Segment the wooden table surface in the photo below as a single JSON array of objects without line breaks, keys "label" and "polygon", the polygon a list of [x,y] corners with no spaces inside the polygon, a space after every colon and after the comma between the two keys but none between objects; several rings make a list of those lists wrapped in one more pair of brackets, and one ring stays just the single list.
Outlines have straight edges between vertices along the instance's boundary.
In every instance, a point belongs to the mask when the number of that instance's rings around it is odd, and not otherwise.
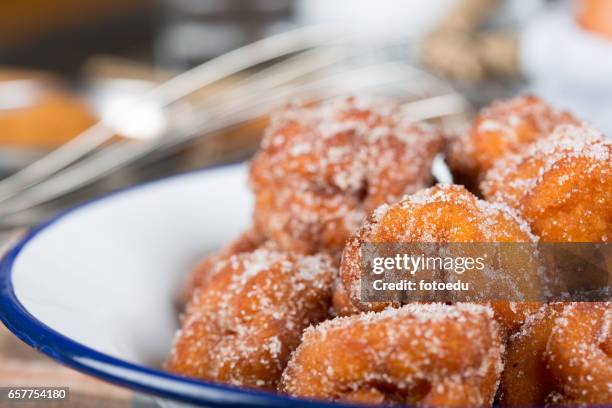
[{"label": "wooden table surface", "polygon": [[[0,387],[70,387],[69,401],[54,406],[95,406],[130,407],[133,393],[128,390],[108,384],[60,365],[44,355],[32,349],[19,340],[1,324],[0,327]],[[14,406],[23,407],[27,405],[23,403],[19,403]],[[38,402],[31,406],[41,406]]]}]

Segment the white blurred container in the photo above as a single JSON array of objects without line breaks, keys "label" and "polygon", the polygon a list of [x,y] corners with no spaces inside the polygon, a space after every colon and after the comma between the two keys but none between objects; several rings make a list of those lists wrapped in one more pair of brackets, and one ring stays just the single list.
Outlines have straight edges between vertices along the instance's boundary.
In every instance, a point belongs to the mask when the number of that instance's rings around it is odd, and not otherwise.
[{"label": "white blurred container", "polygon": [[549,10],[530,22],[521,33],[520,44],[520,66],[530,82],[528,91],[538,94],[556,106],[567,109],[598,127],[608,134],[612,136],[612,41],[584,30],[575,22],[571,7],[557,7]]},{"label": "white blurred container", "polygon": [[437,0],[417,1],[395,0],[298,0],[296,7],[296,19],[299,24],[340,23],[356,35],[362,35],[375,41],[381,37],[400,36],[419,38],[431,31],[452,6],[456,4],[458,0]]}]

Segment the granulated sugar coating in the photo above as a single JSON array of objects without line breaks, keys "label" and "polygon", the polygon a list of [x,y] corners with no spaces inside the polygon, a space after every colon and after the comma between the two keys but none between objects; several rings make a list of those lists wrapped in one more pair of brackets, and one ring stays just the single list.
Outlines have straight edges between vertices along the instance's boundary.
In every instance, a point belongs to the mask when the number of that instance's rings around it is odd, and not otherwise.
[{"label": "granulated sugar coating", "polygon": [[612,403],[612,335],[609,330],[612,325],[612,303],[553,303],[545,306],[529,317],[519,332],[509,339],[506,352],[506,362],[500,385],[500,405],[510,407],[543,406],[547,404],[554,406],[584,406],[589,405],[606,406]]},{"label": "granulated sugar coating", "polygon": [[609,329],[612,325],[612,303],[572,303],[566,307],[556,320],[547,347],[548,364],[552,377],[557,385],[558,394],[554,402],[563,405],[591,404],[596,405],[608,405],[612,403],[612,334]]},{"label": "granulated sugar coating", "polygon": [[328,255],[304,256],[283,253],[265,246],[252,252],[241,253],[220,261],[212,276],[196,291],[182,319],[182,328],[177,334],[172,351],[166,365],[170,371],[192,377],[252,388],[275,390],[280,377],[292,351],[298,346],[302,330],[327,318],[330,306],[335,272]]},{"label": "granulated sugar coating", "polygon": [[[381,206],[370,215],[355,234],[348,240],[343,256],[340,269],[340,279],[352,303],[356,310],[380,310],[388,306],[388,303],[365,303],[361,301],[361,277],[363,273],[361,247],[367,243],[414,243],[437,242],[447,243],[460,242],[535,242],[536,238],[531,234],[528,226],[516,213],[504,204],[492,204],[478,199],[463,187],[454,185],[439,185],[404,198],[396,204]],[[498,284],[504,279],[504,289],[524,293],[527,299],[537,299],[542,287],[540,276],[534,262],[532,251],[526,248],[522,251],[518,251],[504,264],[488,273],[477,273],[473,270],[469,277],[475,291],[481,290],[493,283]],[[524,317],[523,311],[503,306],[503,302],[498,302],[500,322],[511,329],[517,326]],[[443,278],[447,280],[451,279],[450,275]],[[489,272],[488,265],[484,272]]]},{"label": "granulated sugar coating", "polygon": [[451,306],[441,304],[412,305],[401,308],[337,318],[306,330],[301,344],[293,355],[282,377],[280,391],[296,397],[366,403],[401,403],[419,406],[486,406],[492,403],[502,365],[503,348],[491,308],[470,304],[459,304]]},{"label": "granulated sugar coating", "polygon": [[337,256],[343,247],[347,236],[358,227],[365,213],[362,209],[358,198],[339,194],[327,195],[309,191],[294,190],[290,188],[264,189],[256,193],[256,208],[254,216],[256,227],[267,234],[285,250],[294,251],[302,253],[315,253],[319,251],[327,251]]},{"label": "granulated sugar coating", "polygon": [[[184,284],[181,296],[181,303],[186,304],[193,296],[194,291],[201,286],[213,276],[216,270],[220,269],[223,260],[240,253],[253,251],[265,243],[265,239],[259,232],[254,229],[249,229],[217,253],[207,256],[199,261],[192,270]],[[266,245],[272,245],[269,241]]]},{"label": "granulated sugar coating", "polygon": [[543,305],[539,310],[529,315],[520,330],[509,338],[506,345],[505,366],[500,382],[499,399],[500,405],[506,407],[536,407],[543,406],[555,390],[555,386],[548,369],[546,354],[546,348],[554,322],[562,309],[562,304]]},{"label": "granulated sugar coating", "polygon": [[431,166],[434,155],[441,149],[442,138],[438,131],[428,125],[411,122],[401,114],[400,106],[390,100],[349,97],[309,107],[290,106],[273,115],[261,145],[261,149],[254,159],[251,168],[251,185],[256,195],[255,223],[266,235],[277,242],[285,249],[312,252],[327,250],[332,252],[341,250],[347,236],[358,224],[365,212],[426,186],[431,181]]},{"label": "granulated sugar coating", "polygon": [[496,101],[481,111],[468,132],[450,139],[447,151],[447,161],[459,181],[468,185],[475,187],[484,174],[500,159],[509,154],[521,152],[526,147],[534,141],[547,136],[560,124],[579,124],[578,120],[568,113],[554,109],[535,96],[527,95],[503,101]]},{"label": "granulated sugar coating", "polygon": [[586,124],[580,126],[566,125],[558,127],[550,137],[541,140],[528,148],[524,153],[507,157],[490,170],[481,186],[481,190],[488,200],[505,203],[516,209],[529,223],[533,232],[546,242],[608,242],[612,237],[612,140]]}]

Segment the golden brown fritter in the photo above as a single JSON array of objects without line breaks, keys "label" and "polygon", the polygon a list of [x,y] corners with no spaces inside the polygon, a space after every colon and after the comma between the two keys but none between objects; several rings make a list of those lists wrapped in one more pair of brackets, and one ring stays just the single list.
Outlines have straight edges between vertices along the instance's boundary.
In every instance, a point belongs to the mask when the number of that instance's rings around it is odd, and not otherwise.
[{"label": "golden brown fritter", "polygon": [[458,182],[463,183],[471,187],[477,187],[479,182],[487,171],[506,155],[523,151],[528,145],[541,138],[548,136],[558,125],[580,123],[571,114],[561,111],[557,111],[533,95],[525,95],[502,101],[497,101],[482,110],[467,132],[456,137],[450,139],[446,153],[448,163]]},{"label": "golden brown fritter", "polygon": [[488,173],[482,185],[482,192],[488,200],[505,203],[517,210],[529,223],[534,234],[538,235],[543,242],[608,242],[612,237],[612,140],[587,125],[578,126],[568,125],[557,128],[553,135],[537,142],[521,154],[512,156],[502,161]]},{"label": "golden brown fritter", "polygon": [[202,286],[214,273],[215,269],[222,265],[222,261],[240,253],[251,252],[255,250],[266,242],[264,238],[259,232],[254,229],[249,229],[220,251],[214,254],[206,256],[197,263],[185,281],[182,289],[180,298],[182,304],[187,304],[192,297],[195,290]]},{"label": "golden brown fritter", "polygon": [[546,350],[548,366],[557,390],[557,394],[551,402],[567,405],[581,405],[586,404],[604,406],[612,405],[612,303],[578,302],[567,305],[555,321]]},{"label": "golden brown fritter", "polygon": [[612,335],[610,331],[612,324],[612,303],[571,302],[571,303],[554,303],[544,306],[537,312],[531,315],[519,332],[510,337],[506,349],[506,362],[500,385],[500,405],[511,407],[542,406],[549,403],[553,406],[581,406],[585,404],[601,406],[612,404]]},{"label": "golden brown fritter", "polygon": [[508,407],[530,407],[543,406],[554,389],[554,384],[550,377],[545,356],[548,341],[552,328],[562,306],[559,303],[555,305],[545,305],[527,318],[525,323],[518,332],[510,336],[506,344],[505,367],[500,381],[499,400],[501,406]]},{"label": "golden brown fritter", "polygon": [[197,293],[188,306],[166,366],[170,371],[187,376],[251,388],[275,390],[278,382],[292,351],[298,346],[302,330],[312,324],[318,323],[328,317],[335,274],[331,259],[327,255],[305,256],[285,253],[265,247],[250,252],[237,254],[223,261]]},{"label": "golden brown fritter", "polygon": [[340,252],[348,235],[358,226],[365,212],[426,186],[430,182],[432,159],[441,148],[442,138],[438,132],[425,124],[414,123],[402,116],[400,106],[387,100],[367,100],[351,96],[309,107],[291,106],[273,116],[262,142],[261,149],[252,162],[250,182],[256,197],[255,224],[266,236],[275,241],[284,249],[312,253],[320,251]]},{"label": "golden brown fritter", "polygon": [[[454,185],[444,186],[439,185],[407,197],[396,204],[381,206],[368,217],[357,232],[347,243],[342,259],[340,270],[340,279],[347,294],[354,307],[359,310],[380,310],[390,303],[366,303],[361,301],[362,254],[361,249],[366,243],[484,243],[488,242],[523,243],[532,243],[536,240],[525,223],[508,207],[502,204],[492,204],[478,199],[463,187]],[[504,248],[499,251],[500,257],[493,257],[485,263],[490,274],[473,272],[462,275],[462,279],[473,283],[474,296],[482,295],[486,289],[495,293],[517,293],[517,299],[540,300],[543,278],[539,274],[536,261],[529,247]],[[500,321],[511,330],[516,329],[525,317],[524,308],[538,308],[527,305],[510,309],[503,299],[492,305],[500,310]],[[440,278],[450,282],[457,276],[448,274]]]},{"label": "golden brown fritter", "polygon": [[280,391],[290,395],[304,398],[365,403],[401,403],[419,406],[442,407],[490,406],[494,397],[499,376],[502,369],[502,346],[491,308],[472,304],[458,304],[452,306],[437,304],[408,305],[401,308],[337,318],[306,330],[301,344],[292,357],[282,377]]}]

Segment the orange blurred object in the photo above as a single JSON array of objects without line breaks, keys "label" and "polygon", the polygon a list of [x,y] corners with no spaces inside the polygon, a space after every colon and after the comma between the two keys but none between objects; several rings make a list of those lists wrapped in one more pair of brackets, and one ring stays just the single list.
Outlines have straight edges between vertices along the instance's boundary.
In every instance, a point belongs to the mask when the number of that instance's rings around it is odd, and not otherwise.
[{"label": "orange blurred object", "polygon": [[97,119],[87,102],[77,95],[62,87],[60,83],[50,74],[36,71],[0,68],[0,147],[7,147],[17,149],[47,150],[55,148],[65,143],[95,123]]},{"label": "orange blurred object", "polygon": [[577,22],[585,29],[600,34],[612,40],[612,1],[608,0],[580,0],[577,15]]}]

